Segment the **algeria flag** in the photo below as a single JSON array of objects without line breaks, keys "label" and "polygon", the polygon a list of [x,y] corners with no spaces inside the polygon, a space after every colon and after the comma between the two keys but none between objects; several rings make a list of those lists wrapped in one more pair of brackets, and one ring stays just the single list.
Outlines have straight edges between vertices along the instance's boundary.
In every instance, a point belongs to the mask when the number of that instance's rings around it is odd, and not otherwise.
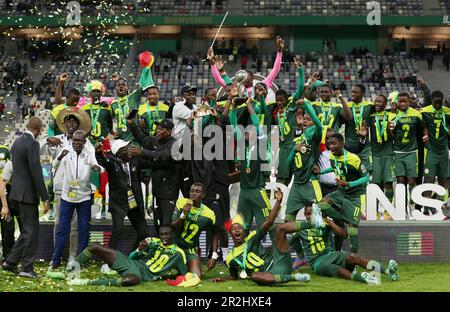
[{"label": "algeria flag", "polygon": [[434,240],[433,233],[429,232],[406,232],[398,234],[397,239],[397,251],[398,255],[407,255],[411,256],[432,255],[434,254]]}]

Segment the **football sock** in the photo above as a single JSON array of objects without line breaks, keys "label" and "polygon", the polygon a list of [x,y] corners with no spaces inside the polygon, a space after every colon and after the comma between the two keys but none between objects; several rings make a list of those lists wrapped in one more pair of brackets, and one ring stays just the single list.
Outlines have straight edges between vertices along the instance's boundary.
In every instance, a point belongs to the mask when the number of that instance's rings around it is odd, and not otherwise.
[{"label": "football sock", "polygon": [[295,279],[295,274],[276,274],[278,275],[274,275],[275,281],[275,283],[284,283],[290,281],[294,281]]},{"label": "football sock", "polygon": [[91,252],[86,248],[87,249],[84,249],[82,253],[76,257],[75,261],[82,265],[86,264],[92,257],[93,256]]},{"label": "football sock", "polygon": [[88,285],[92,285],[101,286],[101,285],[108,286],[121,286],[122,284],[122,278],[115,278],[113,279],[97,279],[88,281]]},{"label": "football sock", "polygon": [[361,273],[357,272],[353,272],[351,276],[351,279],[355,281],[366,283],[366,280],[362,277]]}]

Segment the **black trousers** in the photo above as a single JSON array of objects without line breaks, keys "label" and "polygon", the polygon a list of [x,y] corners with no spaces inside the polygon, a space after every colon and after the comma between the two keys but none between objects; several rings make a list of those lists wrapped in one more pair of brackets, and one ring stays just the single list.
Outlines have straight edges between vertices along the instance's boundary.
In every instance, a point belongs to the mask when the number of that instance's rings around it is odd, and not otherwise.
[{"label": "black trousers", "polygon": [[171,224],[173,216],[175,211],[176,203],[177,199],[165,199],[159,198],[155,196],[153,208],[154,214],[154,223],[157,234],[159,237],[159,229],[160,225],[167,224]]},{"label": "black trousers", "polygon": [[2,249],[3,253],[3,258],[5,259],[12,249],[15,242],[15,236],[14,238],[15,228],[15,224],[14,219],[18,221],[19,229],[22,229],[22,223],[20,217],[20,213],[18,207],[17,202],[12,202],[8,201],[8,206],[10,210],[11,219],[10,223],[2,219],[1,222]]},{"label": "black trousers", "polygon": [[[137,236],[135,242],[131,251],[135,250],[138,246],[139,242],[143,240],[150,235],[148,232],[144,214],[142,212],[137,206],[136,208],[128,211],[127,215],[132,225],[136,232]],[[111,212],[113,226],[112,233],[109,243],[109,247],[113,249],[117,249],[118,244],[122,237],[123,233],[124,225],[124,219],[126,218],[116,211],[111,209],[110,214]]]},{"label": "black trousers", "polygon": [[22,270],[26,272],[33,272],[33,264],[37,250],[39,238],[39,218],[38,205],[18,202],[20,217],[22,224],[21,233],[18,239],[15,243],[6,260],[8,263],[17,265],[21,260],[22,266]]}]

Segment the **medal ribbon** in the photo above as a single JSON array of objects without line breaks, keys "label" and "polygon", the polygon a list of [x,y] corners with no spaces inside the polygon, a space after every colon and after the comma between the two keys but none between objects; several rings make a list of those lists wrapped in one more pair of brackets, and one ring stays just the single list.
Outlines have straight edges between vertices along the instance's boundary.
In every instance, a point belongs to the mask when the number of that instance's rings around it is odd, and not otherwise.
[{"label": "medal ribbon", "polygon": [[245,271],[246,270],[246,266],[247,248],[247,242],[244,243],[243,257],[243,261],[241,262],[238,258],[234,256],[234,252],[235,248],[234,246],[231,253],[233,258],[238,265]]},{"label": "medal ribbon", "polygon": [[380,127],[378,115],[379,114],[375,113],[375,122],[376,132],[377,142],[381,144],[383,140],[383,135],[384,137],[384,139],[387,140],[387,131],[386,133],[387,123],[386,119],[387,115],[385,110],[383,114],[383,119],[381,123],[381,129],[380,131]]},{"label": "medal ribbon", "polygon": [[331,128],[332,125],[331,124],[332,122],[330,117],[331,115],[332,107],[331,102],[329,102],[330,106],[329,104],[328,116],[326,113],[325,106],[325,102],[321,101],[321,107],[324,118],[323,123],[324,126],[328,128]]},{"label": "medal ribbon", "polygon": [[[93,112],[93,108],[94,104],[91,104],[90,109],[90,116],[92,121],[91,128],[91,129],[96,131],[97,130],[96,127],[98,120],[101,109],[102,108],[98,105],[99,106],[97,111],[96,112],[96,113]],[[96,133],[96,135],[101,135],[97,133]],[[95,113],[95,117],[94,115]]]},{"label": "medal ribbon", "polygon": [[284,137],[284,133],[286,117],[286,109],[285,107],[282,114],[280,119],[280,113],[278,109],[277,114],[277,116],[279,124],[281,135],[281,137]]},{"label": "medal ribbon", "polygon": [[[335,167],[337,171],[339,179],[340,179],[341,176],[343,176],[340,169],[339,164],[335,156],[334,161]],[[344,163],[344,169],[347,174],[347,165],[348,157],[348,153],[344,148],[344,160],[343,165]]]},{"label": "medal ribbon", "polygon": [[127,124],[126,121],[125,115],[129,113],[130,110],[129,105],[128,96],[125,96],[125,105],[121,105],[121,102],[123,102],[123,98],[119,98],[118,100],[119,116],[119,128],[121,128],[125,125]]},{"label": "medal ribbon", "polygon": [[364,106],[359,107],[361,108],[359,114],[357,114],[355,108],[355,103],[353,103],[354,105],[352,105],[352,110],[355,126],[355,127],[360,128],[361,126],[363,115],[364,110]]},{"label": "medal ribbon", "polygon": [[197,220],[198,216],[200,215],[204,208],[204,206],[202,203],[198,211],[195,215],[193,219],[192,217],[193,215],[194,214],[190,211],[188,215],[191,220]]},{"label": "medal ribbon", "polygon": [[[152,114],[150,110],[150,103],[147,103],[147,109],[148,121],[148,125],[150,134],[153,128],[153,123]],[[159,112],[158,103],[156,106],[156,113],[157,119],[159,116]]]}]

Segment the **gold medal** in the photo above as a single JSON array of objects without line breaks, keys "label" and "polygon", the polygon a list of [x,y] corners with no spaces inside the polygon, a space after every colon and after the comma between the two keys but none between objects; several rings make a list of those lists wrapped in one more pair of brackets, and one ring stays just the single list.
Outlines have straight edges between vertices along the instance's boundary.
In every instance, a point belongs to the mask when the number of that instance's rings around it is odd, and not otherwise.
[{"label": "gold medal", "polygon": [[240,278],[242,279],[246,279],[248,275],[247,274],[245,270],[244,270],[240,272]]},{"label": "gold medal", "polygon": [[91,134],[92,136],[96,136],[96,131],[94,128],[92,131],[91,129]]},{"label": "gold medal", "polygon": [[122,126],[121,130],[122,128],[122,132],[126,132],[127,130],[127,126],[125,125],[123,126]]},{"label": "gold medal", "polygon": [[282,142],[285,141],[285,137],[283,136],[282,135],[280,139]]},{"label": "gold medal", "polygon": [[247,167],[249,168],[246,168],[246,173],[249,174],[251,173],[251,168]]}]

